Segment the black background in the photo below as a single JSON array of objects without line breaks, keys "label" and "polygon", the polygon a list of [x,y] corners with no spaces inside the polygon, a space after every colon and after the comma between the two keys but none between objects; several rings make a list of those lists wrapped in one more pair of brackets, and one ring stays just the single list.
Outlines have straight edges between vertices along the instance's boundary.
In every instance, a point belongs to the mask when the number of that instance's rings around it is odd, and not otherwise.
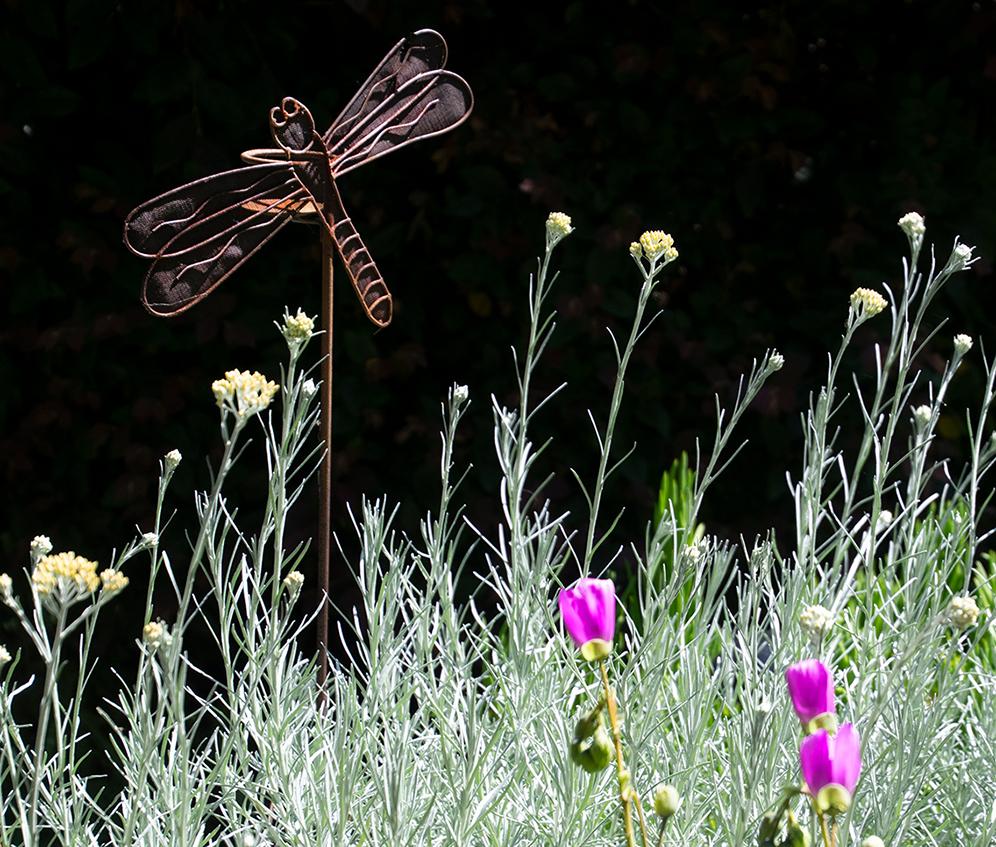
[{"label": "black background", "polygon": [[[208,482],[203,456],[219,452],[210,382],[231,366],[277,374],[284,344],[271,325],[285,305],[319,311],[319,240],[313,227],[290,226],[203,304],[175,321],[150,318],[137,300],[146,265],[121,244],[121,223],[131,207],[182,182],[237,165],[240,150],[269,145],[267,110],[289,93],[308,104],[320,125],[331,121],[383,54],[408,30],[433,26],[450,42],[450,67],[468,78],[477,98],[473,118],[457,130],[362,168],[342,180],[342,194],[396,298],[395,324],[375,334],[339,273],[335,335],[335,529],[350,533],[345,504],[382,494],[404,502],[399,525],[409,529],[437,500],[439,404],[452,381],[468,384],[473,401],[456,459],[475,466],[462,492],[477,525],[493,528],[499,516],[488,395],[514,401],[510,348],[525,336],[527,282],[549,210],[571,213],[577,232],[560,247],[559,330],[536,389],[570,386],[538,422],[537,438],[556,438],[542,468],[562,473],[549,492],[558,510],[583,507],[566,468],[591,476],[596,460],[585,408],[604,421],[614,368],[605,325],[624,333],[640,282],[625,250],[644,228],[672,231],[682,256],[668,272],[657,304],[666,309],[635,355],[616,445],[639,444],[608,494],[608,508],[627,507],[616,541],[640,539],[662,469],[700,436],[711,442],[714,391],[727,401],[752,358],[775,345],[787,361],[745,418],[742,433],[752,442],[714,491],[703,516],[711,532],[733,539],[787,524],[792,512],[783,474],[799,464],[799,416],[840,337],[852,289],[898,283],[905,240],[894,222],[909,209],[922,211],[943,260],[958,233],[984,257],[937,300],[936,318],[951,317],[921,364],[935,378],[957,331],[993,340],[996,56],[992,2],[511,4],[472,2],[136,3],[7,1],[0,26],[0,274],[4,312],[0,331],[0,478],[5,502],[0,528],[0,568],[19,574],[35,533],[107,563],[110,548],[151,523],[158,457],[173,447],[185,454],[170,501],[182,510],[170,543],[179,561],[194,488]],[[940,449],[957,457],[964,449],[963,407],[978,395],[982,379],[978,346],[955,384]],[[263,465],[259,439],[231,483],[247,518],[261,507]],[[884,316],[863,330],[854,367],[867,372],[872,342],[887,329]],[[138,604],[116,604],[123,625],[107,639],[137,636]],[[311,498],[296,515],[292,536],[307,536],[316,524]],[[17,644],[11,620],[3,620],[0,638]],[[349,584],[339,562],[335,591]]]}]

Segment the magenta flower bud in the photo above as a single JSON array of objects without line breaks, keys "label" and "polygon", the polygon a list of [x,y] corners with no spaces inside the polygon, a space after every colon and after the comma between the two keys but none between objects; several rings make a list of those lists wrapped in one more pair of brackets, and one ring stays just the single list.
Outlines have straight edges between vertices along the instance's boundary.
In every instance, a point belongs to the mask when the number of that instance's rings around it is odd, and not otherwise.
[{"label": "magenta flower bud", "polygon": [[580,649],[583,657],[589,662],[604,658],[611,652],[615,628],[616,599],[612,580],[602,579],[580,578],[573,587],[560,590],[558,601],[561,613],[568,633]]},{"label": "magenta flower bud", "polygon": [[852,723],[844,723],[834,737],[825,730],[820,730],[802,740],[800,747],[800,761],[803,778],[811,794],[824,807],[824,811],[839,813],[846,811],[860,775],[861,765],[860,739]]},{"label": "magenta flower bud", "polygon": [[793,706],[801,722],[807,724],[822,715],[831,714],[835,711],[835,700],[832,676],[828,668],[821,661],[813,659],[800,662],[788,667],[785,672],[785,676]]}]

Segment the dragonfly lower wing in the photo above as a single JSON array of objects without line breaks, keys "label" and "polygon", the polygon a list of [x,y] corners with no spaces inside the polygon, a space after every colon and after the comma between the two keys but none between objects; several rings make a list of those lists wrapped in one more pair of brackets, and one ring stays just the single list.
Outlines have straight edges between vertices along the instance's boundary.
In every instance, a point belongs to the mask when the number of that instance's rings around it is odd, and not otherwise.
[{"label": "dragonfly lower wing", "polygon": [[180,253],[170,253],[167,245],[148,270],[143,287],[142,300],[147,310],[158,316],[174,316],[193,306],[209,294],[235,271],[294,217],[289,210],[278,213],[264,215],[247,223],[235,232],[227,232]]}]

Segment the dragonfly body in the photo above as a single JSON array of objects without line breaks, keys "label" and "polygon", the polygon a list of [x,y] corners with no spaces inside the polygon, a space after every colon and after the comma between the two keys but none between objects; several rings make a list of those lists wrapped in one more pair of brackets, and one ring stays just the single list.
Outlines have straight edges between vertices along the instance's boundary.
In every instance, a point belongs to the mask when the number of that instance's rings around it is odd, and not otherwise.
[{"label": "dragonfly body", "polygon": [[433,30],[422,30],[399,42],[377,67],[329,129],[320,134],[307,107],[289,96],[270,112],[270,130],[278,149],[247,150],[242,156],[247,166],[189,183],[139,206],[125,220],[125,244],[135,253],[153,259],[143,287],[143,303],[155,316],[176,316],[199,302],[232,274],[284,225],[305,214],[317,213],[334,241],[365,313],[377,327],[386,327],[391,321],[394,301],[342,200],[337,180],[353,169],[411,143],[449,130],[466,120],[474,104],[470,88],[462,78],[445,70],[446,42]]}]

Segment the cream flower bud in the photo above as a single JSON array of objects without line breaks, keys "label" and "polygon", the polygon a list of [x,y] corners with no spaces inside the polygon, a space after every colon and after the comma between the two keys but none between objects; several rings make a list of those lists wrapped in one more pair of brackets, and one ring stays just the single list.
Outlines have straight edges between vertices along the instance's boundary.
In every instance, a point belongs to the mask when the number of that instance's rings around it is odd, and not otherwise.
[{"label": "cream flower bud", "polygon": [[12,592],[13,588],[12,579],[7,573],[2,573],[0,576],[0,600],[7,601],[12,597]]},{"label": "cream flower bud", "polygon": [[957,629],[963,631],[975,625],[981,612],[974,598],[970,596],[956,596],[950,601],[947,612],[948,623]]},{"label": "cream flower bud", "polygon": [[304,583],[304,575],[300,572],[295,570],[290,572],[283,578],[283,584],[285,588],[293,594],[299,593]]},{"label": "cream flower bud", "polygon": [[32,561],[36,560],[51,553],[53,545],[48,536],[42,535],[38,535],[33,538],[30,544],[30,553]]},{"label": "cream flower bud", "polygon": [[641,244],[635,241],[630,244],[629,248],[629,252],[631,256],[637,259],[642,258],[643,254],[643,250]]},{"label": "cream flower bud", "polygon": [[974,247],[968,245],[963,243],[958,243],[953,250],[949,263],[952,269],[956,271],[966,268],[972,262]]},{"label": "cream flower bud", "polygon": [[887,528],[893,521],[893,514],[890,510],[882,509],[879,513],[877,525],[877,529],[880,530]]},{"label": "cream flower bud", "polygon": [[913,212],[909,212],[900,218],[898,222],[899,227],[904,231],[911,240],[916,240],[921,239],[925,233],[925,223],[924,219],[919,213]]},{"label": "cream flower bud", "polygon": [[172,641],[172,636],[164,623],[160,620],[150,622],[143,627],[142,638],[144,643],[153,650],[155,650],[162,646],[168,646]]},{"label": "cream flower bud", "polygon": [[932,416],[932,411],[930,406],[922,405],[915,408],[913,412],[914,423],[921,428],[926,428],[930,423]]},{"label": "cream flower bud", "polygon": [[655,813],[663,820],[666,820],[675,814],[681,806],[682,800],[676,788],[672,785],[660,784],[655,789],[653,795],[653,805]]},{"label": "cream flower bud", "polygon": [[226,371],[224,378],[212,382],[212,391],[219,408],[233,413],[240,418],[245,418],[262,411],[266,409],[279,389],[276,383],[268,380],[261,373],[235,370]]},{"label": "cream flower bud", "polygon": [[303,382],[301,390],[304,396],[309,398],[314,396],[318,390],[318,386],[313,379],[308,379]]},{"label": "cream flower bud", "polygon": [[163,458],[165,470],[167,474],[172,473],[180,463],[182,460],[182,455],[179,450],[174,449],[167,452]]},{"label": "cream flower bud", "polygon": [[821,605],[810,605],[804,609],[799,618],[800,627],[809,639],[814,642],[819,642],[824,635],[830,631],[834,622],[833,613]]},{"label": "cream flower bud", "polygon": [[973,341],[972,337],[966,334],[959,334],[954,337],[954,348],[956,355],[963,356],[973,347]]},{"label": "cream flower bud", "polygon": [[153,532],[146,532],[141,536],[139,544],[139,549],[148,549],[158,544],[159,538],[157,533]]},{"label": "cream flower bud", "polygon": [[879,836],[871,835],[862,840],[861,847],[885,847],[884,841]]},{"label": "cream flower bud", "polygon": [[452,399],[454,404],[460,405],[466,402],[469,397],[469,388],[465,385],[454,385],[452,389]]},{"label": "cream flower bud", "polygon": [[12,657],[10,653],[4,645],[0,645],[0,669],[5,665],[11,661]]},{"label": "cream flower bud", "polygon": [[770,371],[776,371],[781,370],[785,362],[784,356],[776,350],[770,354],[768,361],[768,367]]},{"label": "cream flower bud", "polygon": [[874,317],[886,309],[889,304],[884,296],[875,290],[867,288],[858,288],[850,295],[850,304],[851,310],[857,317]]},{"label": "cream flower bud", "polygon": [[123,590],[129,584],[129,579],[121,571],[114,569],[106,569],[100,573],[100,577],[103,592],[107,594],[114,594]]}]

